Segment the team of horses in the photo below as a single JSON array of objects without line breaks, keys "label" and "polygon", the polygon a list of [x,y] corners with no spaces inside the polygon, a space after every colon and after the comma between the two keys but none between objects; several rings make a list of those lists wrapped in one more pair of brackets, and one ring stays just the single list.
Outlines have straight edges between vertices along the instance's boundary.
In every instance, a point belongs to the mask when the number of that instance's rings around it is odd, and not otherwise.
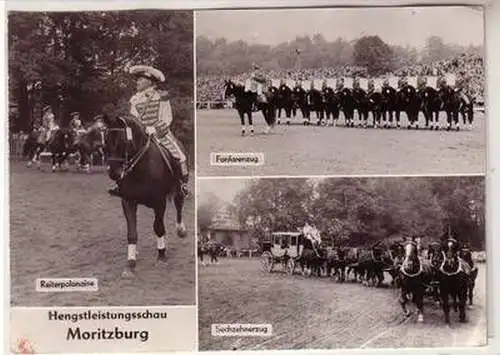
[{"label": "team of horses", "polygon": [[47,129],[41,128],[34,128],[29,133],[23,147],[23,156],[28,159],[28,165],[37,164],[40,168],[40,157],[43,152],[50,152],[52,163],[52,170],[54,172],[65,164],[70,156],[75,155],[79,156],[79,167],[88,171],[95,156],[99,157],[102,165],[105,160],[105,152],[104,148],[105,144],[105,127],[97,125],[92,125],[87,128],[79,131],[65,127],[57,128],[48,134]]},{"label": "team of horses", "polygon": [[[299,111],[302,116],[304,125],[310,125],[313,112],[318,125],[336,125],[342,111],[345,121],[345,125],[349,127],[361,126],[367,128],[371,117],[373,127],[390,128],[395,126],[401,128],[401,113],[405,113],[408,119],[408,129],[419,129],[419,112],[423,114],[425,121],[425,128],[438,130],[440,126],[440,112],[446,113],[447,130],[460,129],[459,119],[462,115],[463,124],[471,126],[474,118],[473,99],[466,100],[452,87],[448,85],[443,85],[438,89],[428,86],[418,89],[411,85],[405,84],[398,90],[390,86],[385,86],[379,91],[370,92],[358,87],[353,89],[344,87],[336,89],[326,86],[321,89],[312,88],[308,90],[301,87],[291,88],[284,84],[277,88],[269,85],[265,85],[262,99],[254,92],[245,91],[245,87],[230,80],[226,80],[224,84],[225,89],[224,98],[234,97],[234,107],[238,112],[242,127],[245,125],[245,114],[248,118],[248,125],[253,125],[252,113],[256,110],[261,111],[268,127],[274,127],[277,118],[279,123],[283,110],[288,124],[292,117],[296,117]],[[357,125],[354,121],[357,112]]]},{"label": "team of horses", "polygon": [[[315,244],[303,235],[299,235],[298,241],[303,247],[302,253],[296,258],[287,257],[287,253],[278,260],[286,271],[294,275],[295,270],[301,271],[304,276],[317,278],[328,276],[340,283],[349,282],[357,282],[369,287],[381,287],[384,283],[386,274],[390,275],[390,285],[400,293],[399,302],[406,317],[412,315],[407,306],[411,299],[417,310],[417,321],[421,323],[424,319],[424,299],[426,298],[441,305],[446,323],[450,323],[450,300],[452,301],[453,309],[459,313],[459,322],[466,322],[466,305],[473,305],[473,296],[478,270],[474,263],[470,249],[462,247],[452,238],[429,244],[425,251],[420,251],[414,241],[395,243],[388,247],[380,245],[369,248],[341,247],[329,248]],[[205,255],[210,256],[212,263],[217,263],[217,257],[223,255],[224,248],[219,242],[198,244],[198,256],[203,264]]]},{"label": "team of horses", "polygon": [[473,293],[478,270],[475,266],[470,249],[461,247],[455,239],[447,239],[439,243],[431,243],[428,247],[424,257],[417,247],[417,243],[410,241],[403,243],[395,243],[388,248],[377,246],[367,249],[338,247],[331,250],[320,246],[315,246],[307,238],[302,241],[304,248],[302,254],[296,259],[294,264],[302,268],[303,274],[317,277],[328,275],[335,278],[339,283],[350,279],[368,286],[380,287],[384,282],[384,274],[388,273],[392,278],[391,285],[400,290],[400,302],[405,316],[411,316],[407,304],[411,298],[417,309],[417,320],[422,323],[424,311],[424,298],[428,297],[437,302],[442,306],[446,323],[450,323],[450,298],[453,303],[453,309],[459,312],[459,322],[466,322],[466,304],[473,305]]}]

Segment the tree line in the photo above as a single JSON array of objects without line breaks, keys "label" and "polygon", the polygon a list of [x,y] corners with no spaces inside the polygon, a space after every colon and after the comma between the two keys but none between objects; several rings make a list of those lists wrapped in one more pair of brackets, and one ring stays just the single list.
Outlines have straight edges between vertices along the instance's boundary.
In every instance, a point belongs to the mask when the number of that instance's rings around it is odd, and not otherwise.
[{"label": "tree line", "polygon": [[350,66],[354,66],[366,68],[369,75],[379,75],[405,67],[421,64],[425,65],[450,58],[465,53],[482,55],[482,46],[462,46],[445,43],[441,37],[431,36],[427,39],[425,47],[420,50],[414,47],[408,46],[392,45],[385,42],[378,36],[366,36],[350,41],[340,37],[333,41],[327,41],[322,34],[315,34],[312,38],[308,36],[300,36],[291,41],[274,46],[259,44],[251,44],[242,40],[231,42],[224,38],[219,38],[212,40],[204,36],[198,36],[196,41],[198,74],[211,75],[235,75],[247,72],[251,69],[252,63],[258,63],[263,67],[270,70],[293,70],[301,68],[320,68]]},{"label": "tree line", "polygon": [[[247,187],[238,194],[234,201],[233,209],[241,225],[248,228],[253,238],[260,241],[268,238],[271,231],[295,231],[307,222],[316,226],[322,233],[323,238],[330,239],[338,244],[355,246],[370,245],[377,241],[400,240],[405,237],[422,237],[425,243],[438,239],[446,232],[462,241],[468,241],[473,248],[485,250],[485,182],[483,177],[405,177],[383,178],[330,178],[319,181],[299,178],[295,179],[262,179],[252,180]],[[214,214],[222,204],[214,194],[199,205],[198,216],[199,229],[207,229]]]},{"label": "tree line", "polygon": [[191,11],[140,11],[93,12],[10,12],[8,16],[8,34],[9,102],[15,109],[10,112],[10,131],[28,131],[41,116],[41,106],[51,105],[60,124],[67,125],[70,111],[80,111],[83,119],[87,120],[100,113],[121,114],[128,112],[128,101],[135,89],[135,84],[125,72],[128,67],[139,64],[155,66],[166,75],[166,82],[161,88],[169,91],[174,112],[173,130],[193,157],[194,149],[193,132],[193,16]]}]

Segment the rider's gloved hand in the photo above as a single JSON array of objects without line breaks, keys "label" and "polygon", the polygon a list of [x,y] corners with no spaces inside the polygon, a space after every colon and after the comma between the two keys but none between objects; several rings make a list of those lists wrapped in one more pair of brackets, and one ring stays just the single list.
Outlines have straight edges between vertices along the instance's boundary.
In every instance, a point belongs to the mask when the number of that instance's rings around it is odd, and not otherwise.
[{"label": "rider's gloved hand", "polygon": [[146,134],[151,135],[156,134],[156,131],[155,127],[151,126],[147,126],[145,130],[146,132]]}]

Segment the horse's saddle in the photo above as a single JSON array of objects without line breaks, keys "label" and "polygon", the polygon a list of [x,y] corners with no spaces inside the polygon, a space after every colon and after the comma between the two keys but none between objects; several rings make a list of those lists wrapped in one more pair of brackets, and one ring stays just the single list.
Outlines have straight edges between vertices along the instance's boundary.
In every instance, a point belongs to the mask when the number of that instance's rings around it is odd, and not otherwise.
[{"label": "horse's saddle", "polygon": [[155,144],[159,148],[160,154],[167,167],[174,176],[176,173],[173,166],[173,157],[169,150],[156,138],[152,136],[151,144]]}]

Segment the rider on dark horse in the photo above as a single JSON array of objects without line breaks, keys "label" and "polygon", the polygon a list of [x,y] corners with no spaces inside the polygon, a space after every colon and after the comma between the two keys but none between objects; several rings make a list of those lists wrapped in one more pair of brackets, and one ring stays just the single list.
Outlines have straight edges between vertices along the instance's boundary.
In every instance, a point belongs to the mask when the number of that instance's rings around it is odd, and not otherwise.
[{"label": "rider on dark horse", "polygon": [[[188,193],[188,176],[187,159],[178,141],[170,129],[173,117],[171,105],[166,91],[157,90],[157,84],[165,81],[164,73],[152,67],[142,65],[138,65],[130,68],[130,73],[136,77],[137,88],[137,92],[130,100],[130,114],[142,123],[146,128],[146,134],[155,136],[158,140],[162,147],[168,151],[175,161],[178,176],[180,174],[181,186],[181,190],[186,196]],[[111,195],[120,196],[119,188],[117,185],[108,191]]]},{"label": "rider on dark horse", "polygon": [[263,92],[263,87],[266,82],[265,78],[262,74],[258,65],[254,64],[252,66],[252,71],[250,75],[250,87],[245,87],[246,91],[248,91],[256,93],[256,100],[253,104],[252,112],[258,111],[258,104],[268,102]]}]

